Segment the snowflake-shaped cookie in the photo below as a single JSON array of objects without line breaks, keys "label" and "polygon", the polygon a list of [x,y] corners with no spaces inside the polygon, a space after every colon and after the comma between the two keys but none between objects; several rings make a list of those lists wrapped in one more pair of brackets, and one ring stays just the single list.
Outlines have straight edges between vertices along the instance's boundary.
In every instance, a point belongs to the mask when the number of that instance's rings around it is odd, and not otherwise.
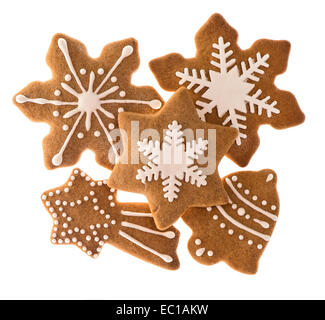
[{"label": "snowflake-shaped cookie", "polygon": [[207,184],[206,179],[206,175],[202,174],[202,170],[194,165],[196,159],[207,150],[208,141],[200,138],[196,141],[184,143],[183,133],[181,130],[182,126],[177,123],[177,121],[173,121],[167,128],[161,150],[159,141],[152,142],[147,139],[138,142],[139,150],[150,160],[147,165],[138,170],[138,174],[135,179],[141,180],[145,185],[146,181],[156,180],[160,177],[163,181],[163,186],[164,196],[170,203],[179,197],[177,194],[180,190],[183,180],[199,187]]},{"label": "snowflake-shaped cookie", "polygon": [[279,201],[276,189],[276,174],[271,170],[263,170],[258,172],[238,172],[228,176],[223,179],[224,187],[229,197],[227,205],[204,208],[191,208],[183,217],[184,221],[188,224],[193,231],[192,237],[189,241],[188,246],[190,252],[194,259],[201,263],[208,265],[212,265],[220,261],[224,261],[238,271],[250,274],[257,273],[258,262],[268,242],[269,242],[279,214]]},{"label": "snowflake-shaped cookie", "polygon": [[105,181],[95,181],[79,169],[74,169],[66,184],[58,188],[47,191],[42,196],[43,202],[53,219],[54,224],[51,237],[52,244],[74,244],[91,257],[96,258],[100,253],[105,243],[111,244],[139,258],[164,268],[174,270],[180,266],[176,252],[180,233],[173,226],[164,232],[157,230],[147,204],[118,203],[116,199],[116,191],[108,187]]},{"label": "snowflake-shaped cookie", "polygon": [[44,143],[45,163],[48,168],[53,168],[72,165],[77,162],[81,152],[86,148],[92,149],[96,154],[97,161],[108,168],[112,168],[118,157],[121,145],[119,140],[117,114],[126,110],[133,110],[137,112],[150,113],[161,107],[161,99],[154,89],[147,87],[138,88],[130,84],[131,74],[137,69],[139,62],[136,39],[128,39],[107,45],[98,59],[90,59],[83,44],[64,35],[57,34],[53,39],[47,57],[47,61],[53,72],[53,79],[44,83],[35,82],[30,84],[17,95],[14,100],[17,106],[31,119],[37,121],[45,121],[52,127],[50,135],[45,138]]},{"label": "snowflake-shaped cookie", "polygon": [[164,89],[173,91],[183,85],[190,90],[199,116],[202,120],[236,128],[239,132],[236,142],[229,152],[229,157],[241,166],[246,166],[259,145],[257,131],[260,124],[269,124],[278,129],[286,128],[303,122],[304,116],[300,110],[296,100],[291,93],[277,89],[274,84],[275,76],[285,71],[290,48],[290,44],[286,41],[258,40],[250,49],[243,51],[237,45],[237,32],[228,25],[222,16],[216,14],[212,16],[196,35],[197,55],[192,59],[186,59],[178,54],[172,54],[151,61],[150,66],[160,84]]},{"label": "snowflake-shaped cookie", "polygon": [[[120,127],[126,134],[122,137],[125,148],[117,164],[114,168],[108,181],[111,187],[131,192],[142,193],[146,196],[157,227],[162,230],[172,225],[189,207],[215,205],[227,203],[227,196],[223,188],[217,169],[219,162],[235,140],[238,130],[202,122],[197,115],[192,101],[186,89],[181,88],[174,94],[161,110],[153,115],[144,115],[132,113],[124,113],[119,116]],[[148,133],[149,136],[141,136],[136,140],[134,123],[137,123],[138,133]]]}]

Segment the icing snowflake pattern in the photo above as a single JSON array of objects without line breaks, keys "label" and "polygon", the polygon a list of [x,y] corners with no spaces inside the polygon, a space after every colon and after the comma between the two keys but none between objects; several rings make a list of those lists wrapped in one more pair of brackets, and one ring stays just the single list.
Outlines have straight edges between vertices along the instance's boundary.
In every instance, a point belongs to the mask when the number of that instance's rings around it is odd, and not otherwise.
[{"label": "icing snowflake pattern", "polygon": [[138,149],[143,155],[148,156],[149,162],[143,168],[138,170],[137,180],[141,180],[145,185],[146,181],[158,180],[161,176],[163,188],[164,196],[170,203],[179,197],[176,193],[180,192],[181,182],[183,180],[199,187],[207,185],[206,177],[198,166],[194,164],[195,160],[207,150],[208,141],[200,138],[184,144],[184,138],[182,128],[177,121],[173,121],[167,128],[161,150],[159,141],[152,142],[147,139],[138,142]]},{"label": "icing snowflake pattern", "polygon": [[[113,143],[113,139],[104,124],[102,118],[104,116],[110,119],[115,119],[116,116],[111,112],[104,105],[125,104],[135,104],[146,105],[154,109],[159,109],[162,103],[158,100],[148,101],[125,99],[126,94],[125,91],[120,91],[120,95],[121,99],[108,99],[109,96],[119,90],[119,85],[112,85],[108,90],[101,92],[102,88],[110,79],[113,83],[117,81],[117,77],[113,76],[114,72],[123,61],[132,54],[134,50],[132,46],[128,45],[123,48],[119,58],[118,58],[113,66],[108,72],[100,84],[97,88],[93,88],[93,86],[96,76],[94,71],[91,71],[89,77],[89,84],[88,89],[84,87],[75,69],[70,55],[67,41],[63,38],[59,38],[57,43],[59,48],[63,54],[67,65],[72,75],[69,74],[66,75],[64,79],[67,82],[61,82],[61,87],[67,92],[74,97],[76,101],[72,102],[57,100],[50,100],[43,98],[29,98],[24,95],[19,95],[15,98],[18,104],[29,102],[40,105],[49,104],[57,107],[62,106],[73,106],[74,108],[63,115],[63,119],[69,119],[77,115],[79,115],[75,120],[71,129],[66,125],[62,127],[64,131],[70,130],[59,152],[52,157],[52,164],[57,167],[61,165],[63,161],[63,155],[82,118],[85,116],[85,123],[86,131],[89,132],[91,128],[91,120],[93,115],[96,118],[114,152],[115,158],[119,157],[117,151]],[[73,77],[79,89],[76,90],[66,83],[72,80]],[[104,71],[101,67],[97,72],[99,76],[104,76]],[[62,94],[59,89],[53,93],[58,97]],[[88,70],[81,69],[79,74],[85,75]],[[52,113],[56,117],[60,114],[57,110]],[[85,134],[79,133],[78,138],[83,138]],[[97,131],[93,134],[97,137],[101,134]],[[121,112],[122,108],[117,111]]]},{"label": "icing snowflake pattern", "polygon": [[265,111],[267,116],[270,117],[274,114],[278,114],[281,112],[275,107],[278,101],[269,102],[272,97],[269,96],[262,98],[262,90],[258,89],[254,92],[252,91],[259,80],[258,75],[264,74],[263,68],[269,68],[268,60],[270,56],[266,54],[262,56],[259,51],[256,55],[256,59],[248,58],[248,68],[244,61],[241,62],[241,73],[235,59],[231,57],[234,51],[230,50],[231,42],[225,43],[223,37],[219,37],[218,43],[213,43],[212,47],[214,50],[212,53],[213,60],[209,62],[216,68],[209,71],[209,78],[204,70],[200,70],[200,76],[196,69],[192,69],[192,74],[188,68],[184,68],[184,72],[176,72],[176,76],[180,79],[179,84],[182,85],[186,83],[189,90],[195,87],[194,93],[198,94],[201,93],[201,97],[209,101],[196,100],[196,105],[201,108],[197,110],[199,116],[204,122],[206,113],[211,113],[215,107],[219,118],[221,118],[227,113],[229,113],[221,125],[228,125],[237,129],[239,133],[235,143],[240,147],[242,138],[246,140],[247,136],[244,132],[247,128],[245,122],[247,117],[242,114],[247,114],[248,104],[250,113],[256,113],[260,116]]}]

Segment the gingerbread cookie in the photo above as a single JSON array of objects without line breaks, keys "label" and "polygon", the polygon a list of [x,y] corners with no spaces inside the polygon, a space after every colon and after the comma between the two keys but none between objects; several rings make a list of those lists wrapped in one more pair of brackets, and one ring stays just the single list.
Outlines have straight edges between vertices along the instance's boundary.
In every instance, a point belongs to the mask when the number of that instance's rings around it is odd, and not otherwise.
[{"label": "gingerbread cookie", "polygon": [[136,87],[131,84],[131,75],[137,68],[139,64],[137,41],[131,38],[106,45],[99,58],[93,59],[88,56],[86,48],[82,43],[63,34],[58,34],[54,36],[47,55],[47,62],[53,73],[53,78],[45,82],[33,82],[17,94],[14,98],[14,102],[25,115],[32,120],[46,122],[52,127],[50,133],[43,141],[44,154],[46,167],[50,169],[76,164],[83,150],[89,148],[95,152],[98,163],[108,168],[112,169],[121,148],[118,132],[117,114],[125,110],[143,113],[152,113],[162,105],[162,99],[152,87]]},{"label": "gingerbread cookie", "polygon": [[96,258],[101,251],[104,244],[108,243],[141,259],[161,267],[172,270],[178,269],[179,263],[176,251],[179,239],[179,231],[173,227],[163,232],[157,230],[147,204],[119,203],[116,199],[116,191],[108,187],[105,181],[94,181],[85,173],[78,169],[75,169],[67,182],[62,186],[46,192],[42,195],[43,202],[53,219],[54,223],[51,238],[53,244],[74,244],[91,257]]},{"label": "gingerbread cookie", "polygon": [[[117,164],[114,168],[108,182],[111,187],[131,192],[142,193],[147,197],[157,228],[163,230],[169,227],[190,207],[199,207],[217,205],[226,203],[228,198],[223,188],[217,169],[218,164],[233,143],[237,135],[237,130],[233,128],[228,128],[202,122],[197,115],[192,101],[186,89],[180,88],[171,98],[162,109],[153,115],[147,115],[131,113],[123,113],[119,115],[119,125],[126,133],[123,138],[124,151]],[[143,157],[139,160],[139,152]]]},{"label": "gingerbread cookie", "polygon": [[164,90],[175,91],[182,86],[188,89],[196,106],[198,114],[202,120],[217,124],[236,128],[239,132],[236,142],[228,152],[228,156],[240,166],[246,166],[259,146],[258,127],[264,124],[268,124],[277,129],[282,129],[301,124],[304,120],[304,115],[301,111],[295,98],[291,93],[278,89],[274,84],[275,77],[286,70],[290,47],[290,43],[286,41],[258,40],[248,50],[241,50],[237,43],[238,33],[218,14],[214,14],[198,32],[195,38],[197,53],[195,58],[187,59],[177,53],[173,53],[150,62],[150,67]]},{"label": "gingerbread cookie", "polygon": [[183,216],[183,220],[189,225],[193,232],[192,236],[188,244],[189,250],[194,259],[203,264],[212,265],[220,261],[224,261],[233,268],[244,273],[253,274],[257,272],[258,262],[266,246],[270,239],[278,217],[279,209],[279,201],[276,189],[276,174],[271,170],[263,170],[258,172],[238,172],[228,176],[223,179],[224,186],[229,197],[228,204],[220,206],[204,208],[192,208]]}]

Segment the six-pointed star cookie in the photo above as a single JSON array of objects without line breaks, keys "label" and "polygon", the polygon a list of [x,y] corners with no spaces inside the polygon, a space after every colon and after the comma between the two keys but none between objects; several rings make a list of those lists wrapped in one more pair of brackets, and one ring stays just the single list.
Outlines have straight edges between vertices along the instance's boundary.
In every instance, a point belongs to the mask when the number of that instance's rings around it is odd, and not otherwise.
[{"label": "six-pointed star cookie", "polygon": [[271,170],[268,169],[257,172],[251,172],[247,171],[234,173],[224,178],[223,181],[225,189],[229,197],[228,204],[220,206],[204,208],[190,208],[183,217],[183,219],[193,231],[192,237],[189,241],[188,246],[190,252],[194,259],[203,264],[212,265],[220,261],[224,261],[238,271],[250,274],[257,273],[258,262],[268,242],[269,242],[279,214],[279,201],[276,189],[276,174]]},{"label": "six-pointed star cookie", "polygon": [[304,121],[304,115],[301,111],[295,98],[290,92],[279,90],[274,84],[275,77],[286,70],[290,47],[290,43],[286,41],[258,40],[248,50],[241,50],[237,43],[238,33],[218,14],[214,14],[198,32],[195,38],[197,49],[195,58],[187,59],[175,53],[150,61],[150,67],[163,88],[170,91],[175,91],[182,86],[189,89],[201,120],[239,129],[239,134],[235,143],[229,151],[228,156],[240,166],[246,166],[259,146],[258,127],[263,124],[268,124],[277,129],[282,129],[297,125]]},{"label": "six-pointed star cookie", "polygon": [[[180,88],[171,98],[160,111],[153,115],[146,115],[131,113],[124,113],[119,115],[119,124],[126,134],[122,136],[124,151],[117,164],[114,168],[108,182],[111,187],[132,192],[143,193],[147,197],[157,228],[164,230],[170,226],[190,207],[197,207],[217,205],[226,203],[228,198],[223,188],[217,169],[219,163],[234,141],[237,135],[237,129],[229,128],[206,123],[200,120],[196,113],[193,103],[186,89]],[[139,159],[139,153],[145,157]]]},{"label": "six-pointed star cookie", "polygon": [[51,237],[52,244],[74,244],[90,256],[96,259],[105,243],[110,244],[148,262],[167,269],[174,270],[180,266],[176,252],[179,238],[179,231],[173,227],[163,232],[157,229],[147,204],[119,203],[116,199],[116,190],[108,188],[105,181],[95,181],[79,169],[75,169],[66,183],[61,187],[47,191],[42,196],[43,202],[53,219],[54,224]]},{"label": "six-pointed star cookie", "polygon": [[99,58],[95,59],[90,58],[84,45],[78,41],[61,34],[56,34],[53,38],[47,57],[47,62],[53,73],[53,78],[45,82],[33,82],[25,88],[14,97],[14,102],[25,115],[32,120],[47,122],[51,127],[50,133],[43,141],[45,164],[50,169],[62,166],[69,166],[75,164],[78,160],[82,151],[87,148],[95,152],[98,163],[112,170],[121,145],[116,130],[118,126],[117,117],[118,113],[131,110],[136,112],[151,113],[160,108],[162,99],[152,87],[136,87],[131,84],[131,75],[137,68],[139,64],[139,58],[136,40],[131,38],[106,45]]}]

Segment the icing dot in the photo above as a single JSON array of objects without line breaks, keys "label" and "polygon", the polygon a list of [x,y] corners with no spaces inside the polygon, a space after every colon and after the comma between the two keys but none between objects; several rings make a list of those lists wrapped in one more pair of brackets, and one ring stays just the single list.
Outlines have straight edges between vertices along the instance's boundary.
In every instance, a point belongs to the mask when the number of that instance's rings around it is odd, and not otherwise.
[{"label": "icing dot", "polygon": [[120,97],[125,97],[126,96],[126,92],[124,91],[120,91],[120,94],[119,92]]},{"label": "icing dot", "polygon": [[110,123],[108,126],[109,129],[112,130],[116,127],[115,126],[113,123]]},{"label": "icing dot", "polygon": [[248,242],[248,245],[250,245],[250,247],[253,243],[252,239],[251,241],[250,239]]},{"label": "icing dot", "polygon": [[117,223],[115,222],[117,221],[113,220],[112,219],[111,224],[115,225]]},{"label": "icing dot", "polygon": [[260,250],[264,247],[260,244],[256,246],[258,247],[257,248]]},{"label": "icing dot", "polygon": [[277,207],[274,205],[272,205],[271,208],[271,210],[275,211]]},{"label": "icing dot", "polygon": [[65,80],[67,81],[71,81],[72,78],[70,74],[66,74],[68,75],[65,75]]},{"label": "icing dot", "polygon": [[237,211],[238,215],[241,216],[245,215],[246,212],[244,208],[239,208]]},{"label": "icing dot", "polygon": [[113,76],[111,79],[111,80],[113,83],[117,82],[117,77]]},{"label": "icing dot", "polygon": [[235,209],[233,210],[237,209],[237,204],[232,204],[232,209]]},{"label": "icing dot", "polygon": [[99,210],[99,207],[98,206],[94,206],[94,210],[97,211]]},{"label": "icing dot", "polygon": [[242,188],[242,184],[240,183],[238,183],[237,186],[238,188]]},{"label": "icing dot", "polygon": [[91,182],[90,185],[91,187],[95,187],[96,183],[95,185],[95,182]]},{"label": "icing dot", "polygon": [[223,223],[221,223],[220,226],[220,228],[224,229],[226,225]]},{"label": "icing dot", "polygon": [[208,251],[207,254],[209,257],[213,256],[214,252],[213,254],[213,251]]},{"label": "icing dot", "polygon": [[262,203],[263,206],[267,205],[267,201],[265,200],[263,200]]},{"label": "icing dot", "polygon": [[91,236],[86,236],[86,240],[89,241],[91,240]]},{"label": "icing dot", "polygon": [[252,198],[255,202],[258,198],[255,194]]},{"label": "icing dot", "polygon": [[77,136],[79,139],[83,139],[84,138],[84,134],[80,132],[80,134],[79,132]]},{"label": "icing dot", "polygon": [[232,179],[233,182],[235,182],[239,179],[238,178],[237,176],[233,176]]},{"label": "icing dot", "polygon": [[247,214],[245,217],[248,221],[250,219],[250,215]]},{"label": "icing dot", "polygon": [[99,137],[100,135],[100,131],[95,131],[94,134],[95,137]]},{"label": "icing dot", "polygon": [[207,207],[206,209],[208,212],[212,211],[212,208],[211,207]]},{"label": "icing dot", "polygon": [[69,130],[69,126],[67,125],[63,125],[62,129],[65,131]]},{"label": "icing dot", "polygon": [[196,245],[199,245],[203,242],[199,239],[196,239],[195,242]]},{"label": "icing dot", "polygon": [[103,68],[99,68],[97,72],[99,75],[103,75],[104,73],[104,69]]},{"label": "icing dot", "polygon": [[111,207],[115,207],[115,203],[113,202],[111,202],[110,205]]},{"label": "icing dot", "polygon": [[54,193],[53,195],[53,192],[50,192],[49,195],[51,197],[53,197]]},{"label": "icing dot", "polygon": [[247,195],[249,195],[250,191],[247,189],[243,191],[245,192],[244,193]]},{"label": "icing dot", "polygon": [[105,212],[102,208],[102,210],[100,210],[100,214],[102,215],[106,213]]},{"label": "icing dot", "polygon": [[108,195],[108,200],[113,200],[113,196],[111,194],[109,197]]},{"label": "icing dot", "polygon": [[88,195],[87,197],[86,195],[84,198],[84,201],[88,201],[89,199]]},{"label": "icing dot", "polygon": [[106,223],[102,226],[104,226],[104,228],[108,228],[109,225]]},{"label": "icing dot", "polygon": [[104,240],[107,240],[108,238],[107,234],[106,236],[105,234],[103,237]]},{"label": "icing dot", "polygon": [[59,90],[55,90],[54,93],[55,96],[60,96],[61,95],[61,91]]},{"label": "icing dot", "polygon": [[58,117],[60,115],[59,111],[54,111],[53,114],[54,117]]},{"label": "icing dot", "polygon": [[218,218],[217,214],[216,216],[215,214],[213,217],[214,220],[217,220]]},{"label": "icing dot", "polygon": [[238,239],[239,237],[239,240],[243,240],[244,238],[244,236],[243,235],[239,235]]},{"label": "icing dot", "polygon": [[234,232],[231,228],[229,231],[228,229],[228,234],[231,235],[233,235]]},{"label": "icing dot", "polygon": [[86,74],[86,70],[83,68],[81,69],[80,70],[80,74],[85,75]]},{"label": "icing dot", "polygon": [[124,108],[120,107],[119,109],[118,107],[118,111],[119,113],[124,112]]}]

